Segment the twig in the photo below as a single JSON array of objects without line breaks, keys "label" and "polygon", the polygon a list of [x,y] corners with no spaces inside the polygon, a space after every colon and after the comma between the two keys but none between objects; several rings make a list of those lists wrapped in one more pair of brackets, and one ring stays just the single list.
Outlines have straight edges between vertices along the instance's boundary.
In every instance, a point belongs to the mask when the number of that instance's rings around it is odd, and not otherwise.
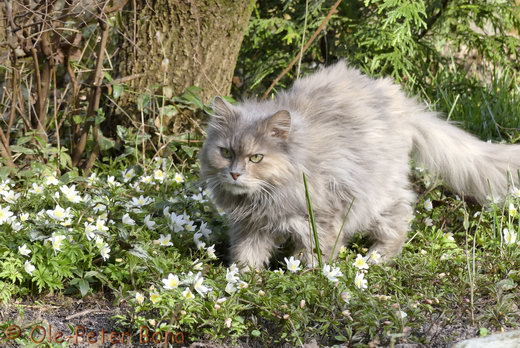
[{"label": "twig", "polygon": [[[7,166],[11,168],[16,168],[16,167],[10,154],[8,145],[4,145],[4,141],[0,141],[0,153],[2,156],[6,161]],[[5,136],[5,135],[2,129],[0,127],[0,135],[4,140]]]},{"label": "twig", "polygon": [[107,86],[120,84],[125,83],[134,79],[139,78],[145,76],[144,72],[139,74],[135,74],[127,76],[120,78],[114,79],[113,81],[105,83],[103,86]]},{"label": "twig", "polygon": [[114,12],[115,12],[121,9],[127,4],[128,0],[120,0],[120,1],[116,3],[112,6],[105,9],[104,8],[104,13],[107,14]]},{"label": "twig", "polygon": [[103,62],[105,54],[105,48],[108,42],[109,26],[101,20],[99,22],[101,28],[103,29],[101,37],[101,41],[98,48],[96,66],[93,79],[93,88],[91,94],[86,117],[87,119],[83,128],[82,128],[79,140],[77,141],[77,145],[73,154],[72,162],[74,166],[78,165],[85,150],[89,131],[91,126],[95,124],[91,119],[96,111],[99,107],[102,89],[101,88],[101,84],[103,77]]},{"label": "twig", "polygon": [[67,320],[75,319],[76,318],[85,316],[89,314],[96,313],[104,313],[109,312],[108,310],[96,309],[88,309],[77,313],[70,315],[65,318]]},{"label": "twig", "polygon": [[280,80],[282,78],[286,75],[299,60],[300,58],[311,45],[322,31],[323,31],[329,21],[336,12],[337,8],[343,0],[337,0],[335,4],[332,7],[327,15],[323,20],[320,25],[306,43],[299,53],[293,59],[289,64],[273,81],[269,87],[262,96],[262,99],[265,99]]}]

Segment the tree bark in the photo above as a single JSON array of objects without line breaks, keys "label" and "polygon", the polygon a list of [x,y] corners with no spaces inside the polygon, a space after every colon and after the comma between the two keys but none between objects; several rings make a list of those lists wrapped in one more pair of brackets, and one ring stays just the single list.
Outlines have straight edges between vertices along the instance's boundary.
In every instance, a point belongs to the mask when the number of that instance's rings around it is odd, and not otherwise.
[{"label": "tree bark", "polygon": [[161,86],[168,86],[173,95],[181,94],[187,87],[196,86],[203,88],[199,94],[204,102],[208,102],[213,96],[229,94],[236,61],[255,0],[150,0],[146,1],[130,0],[134,7],[126,15],[126,38],[121,46],[119,71],[121,76],[139,76],[127,83],[132,89],[141,92],[154,90]]}]

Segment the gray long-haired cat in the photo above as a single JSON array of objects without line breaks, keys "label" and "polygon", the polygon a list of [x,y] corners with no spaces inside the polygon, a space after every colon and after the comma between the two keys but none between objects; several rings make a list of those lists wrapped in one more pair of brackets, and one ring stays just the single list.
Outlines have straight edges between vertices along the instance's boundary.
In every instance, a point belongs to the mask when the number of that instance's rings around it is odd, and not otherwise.
[{"label": "gray long-haired cat", "polygon": [[244,266],[263,268],[277,246],[288,237],[292,238],[308,263],[313,263],[313,240],[310,233],[303,178],[306,174],[315,214],[321,251],[325,258],[331,256],[339,233],[339,245],[358,232],[367,232],[375,241],[371,250],[379,252],[385,260],[401,252],[413,214],[414,193],[411,189],[409,159],[411,155],[430,170],[444,178],[454,191],[484,202],[490,197],[504,196],[512,183],[518,184],[518,171],[520,167],[520,146],[485,143],[439,118],[414,99],[409,98],[389,79],[372,79],[340,62],[295,82],[292,88],[267,101],[248,100],[234,106],[217,97],[213,103],[214,114],[208,126],[208,136],[201,153],[201,171],[216,204],[228,213],[233,225],[230,232],[232,260]]}]

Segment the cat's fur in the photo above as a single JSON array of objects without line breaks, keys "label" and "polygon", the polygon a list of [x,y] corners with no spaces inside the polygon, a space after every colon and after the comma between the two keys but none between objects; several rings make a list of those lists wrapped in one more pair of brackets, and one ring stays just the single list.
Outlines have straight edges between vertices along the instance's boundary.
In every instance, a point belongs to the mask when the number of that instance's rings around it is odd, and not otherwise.
[{"label": "cat's fur", "polygon": [[[214,101],[214,114],[209,124],[207,139],[201,153],[202,178],[206,181],[215,203],[229,214],[232,225],[230,233],[232,261],[258,268],[265,266],[276,247],[289,236],[293,239],[307,262],[312,262],[314,245],[310,233],[303,178],[306,173],[317,222],[319,239],[323,256],[330,257],[347,210],[351,206],[339,239],[339,246],[356,232],[366,232],[375,240],[371,250],[377,250],[385,260],[401,252],[413,214],[414,193],[410,187],[410,173],[409,160],[411,155],[430,170],[440,175],[455,192],[484,202],[490,197],[502,197],[513,184],[518,184],[518,171],[520,167],[520,146],[485,143],[443,120],[420,103],[408,97],[389,79],[372,79],[349,67],[343,61],[294,82],[293,88],[279,94],[276,99],[264,101],[248,100],[234,106],[219,98]],[[263,160],[258,163],[251,162],[250,155],[263,154]]]}]

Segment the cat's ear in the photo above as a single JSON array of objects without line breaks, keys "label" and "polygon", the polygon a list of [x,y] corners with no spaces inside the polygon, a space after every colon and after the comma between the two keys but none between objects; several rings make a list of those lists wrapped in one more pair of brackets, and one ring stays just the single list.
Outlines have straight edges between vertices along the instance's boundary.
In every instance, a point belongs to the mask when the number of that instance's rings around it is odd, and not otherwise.
[{"label": "cat's ear", "polygon": [[216,116],[227,118],[231,117],[235,114],[233,106],[221,97],[218,96],[213,99],[212,106],[213,111]]},{"label": "cat's ear", "polygon": [[291,116],[288,110],[280,110],[268,119],[268,131],[271,136],[286,139],[288,138],[291,127]]}]

